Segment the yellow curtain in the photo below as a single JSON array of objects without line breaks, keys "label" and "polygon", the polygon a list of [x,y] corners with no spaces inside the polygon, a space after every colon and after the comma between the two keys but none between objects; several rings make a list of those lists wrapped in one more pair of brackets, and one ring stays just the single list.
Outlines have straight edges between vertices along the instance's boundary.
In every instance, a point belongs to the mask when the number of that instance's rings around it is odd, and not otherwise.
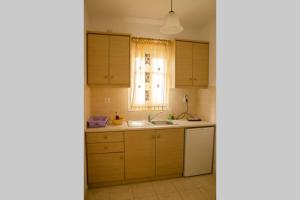
[{"label": "yellow curtain", "polygon": [[141,38],[132,38],[131,43],[131,85],[130,106],[131,110],[164,110],[168,109],[169,93],[170,84],[171,64],[171,41],[165,40],[160,40]]}]

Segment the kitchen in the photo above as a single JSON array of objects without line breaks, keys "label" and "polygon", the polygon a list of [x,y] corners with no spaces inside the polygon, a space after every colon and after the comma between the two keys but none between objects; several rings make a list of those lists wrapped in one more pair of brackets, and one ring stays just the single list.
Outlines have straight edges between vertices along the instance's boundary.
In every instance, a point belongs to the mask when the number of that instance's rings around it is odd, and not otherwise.
[{"label": "kitchen", "polygon": [[300,36],[299,21],[300,15],[298,1],[258,1],[160,0],[112,0],[38,1],[34,0],[12,1],[0,1],[1,40],[0,79],[1,94],[0,113],[0,150],[1,158],[0,173],[0,199],[11,200],[24,199],[41,200],[115,200],[195,200],[204,199],[233,200],[300,199],[299,186],[300,173],[299,169],[300,133],[299,118],[300,106],[299,84],[299,56]]},{"label": "kitchen", "polygon": [[[86,147],[85,180],[86,195],[87,199],[215,199],[215,139],[216,79],[215,71],[216,67],[215,56],[216,49],[215,30],[215,2],[207,0],[199,1],[120,1],[116,2],[88,0],[85,3],[85,44],[86,48],[85,61],[85,130]],[[169,14],[176,13],[181,24],[177,33],[163,29],[163,19]]]}]

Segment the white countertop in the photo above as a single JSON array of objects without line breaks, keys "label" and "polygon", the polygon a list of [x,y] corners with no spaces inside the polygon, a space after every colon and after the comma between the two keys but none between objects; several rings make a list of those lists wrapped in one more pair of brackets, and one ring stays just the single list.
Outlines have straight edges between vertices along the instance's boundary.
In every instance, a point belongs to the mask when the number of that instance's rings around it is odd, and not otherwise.
[{"label": "white countertop", "polygon": [[158,129],[177,128],[183,128],[196,127],[200,127],[215,126],[215,123],[211,122],[203,121],[197,121],[177,120],[172,120],[173,123],[174,121],[174,125],[151,125],[140,127],[129,127],[127,123],[128,122],[123,122],[123,124],[121,125],[109,125],[105,127],[95,128],[87,128],[86,127],[85,132],[99,132],[116,131],[120,131],[137,130],[154,129]]}]

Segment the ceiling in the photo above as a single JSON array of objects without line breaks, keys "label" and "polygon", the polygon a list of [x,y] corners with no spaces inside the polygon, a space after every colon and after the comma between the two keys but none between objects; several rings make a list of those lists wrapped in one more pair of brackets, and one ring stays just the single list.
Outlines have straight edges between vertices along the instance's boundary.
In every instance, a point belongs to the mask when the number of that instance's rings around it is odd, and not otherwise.
[{"label": "ceiling", "polygon": [[[85,0],[87,8],[88,15],[90,19],[110,18],[126,20],[130,22],[136,23],[143,22],[141,23],[157,24],[157,25],[162,23],[162,20],[170,10],[170,4],[171,0]],[[195,29],[199,28],[213,16],[215,15],[216,8],[215,0],[173,0],[173,9],[178,16],[184,28],[188,28]]]}]

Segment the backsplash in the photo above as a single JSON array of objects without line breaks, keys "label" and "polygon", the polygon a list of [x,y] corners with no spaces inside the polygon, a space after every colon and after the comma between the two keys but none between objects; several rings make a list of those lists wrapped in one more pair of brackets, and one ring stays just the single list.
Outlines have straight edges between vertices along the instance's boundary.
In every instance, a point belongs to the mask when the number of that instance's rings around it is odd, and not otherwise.
[{"label": "backsplash", "polygon": [[197,105],[197,112],[200,118],[206,121],[215,122],[216,122],[216,87],[212,86],[207,89],[199,89],[197,99],[198,97],[199,102]]},{"label": "backsplash", "polygon": [[[94,87],[90,87],[90,92],[89,105],[90,115],[106,115],[111,117],[114,116],[115,112],[118,112],[118,114],[122,115],[128,120],[146,120],[148,114],[153,114],[159,111],[128,111],[129,92],[129,88],[108,88]],[[189,113],[195,116],[197,115],[197,104],[199,95],[197,94],[198,88],[171,88],[170,91],[169,110],[162,113],[156,118],[167,118],[168,114],[171,113],[177,116],[186,110],[186,105],[183,98],[186,93],[189,97]]]}]

